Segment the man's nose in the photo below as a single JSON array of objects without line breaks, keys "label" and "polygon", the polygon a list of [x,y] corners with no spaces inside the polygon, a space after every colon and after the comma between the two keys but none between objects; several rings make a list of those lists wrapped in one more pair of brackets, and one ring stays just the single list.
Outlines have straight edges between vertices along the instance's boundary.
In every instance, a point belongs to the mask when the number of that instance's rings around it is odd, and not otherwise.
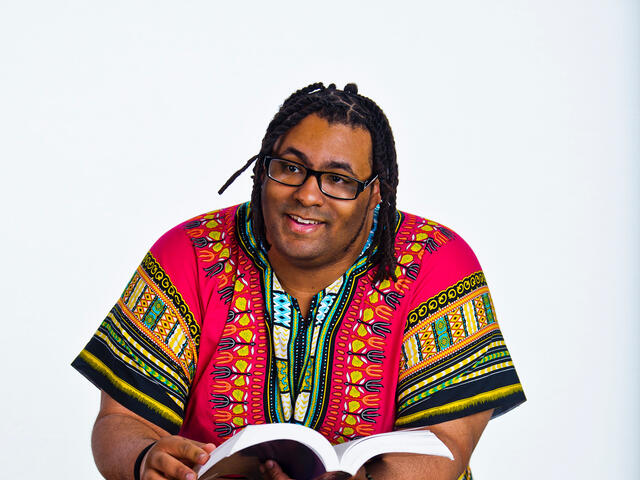
[{"label": "man's nose", "polygon": [[314,175],[310,175],[302,185],[297,188],[294,194],[294,198],[304,206],[308,206],[321,205],[324,201],[324,194],[321,192],[318,180]]}]

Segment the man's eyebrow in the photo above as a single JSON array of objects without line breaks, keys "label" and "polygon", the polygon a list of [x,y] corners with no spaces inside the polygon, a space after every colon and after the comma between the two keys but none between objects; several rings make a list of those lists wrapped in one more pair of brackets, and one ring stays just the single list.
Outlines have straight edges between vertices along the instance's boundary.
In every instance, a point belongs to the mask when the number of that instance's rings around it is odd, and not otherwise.
[{"label": "man's eyebrow", "polygon": [[[332,160],[322,167],[324,169],[340,169],[344,170],[354,176],[356,175],[351,166],[348,162],[337,160]],[[303,152],[292,146],[288,146],[285,150],[280,153],[280,155],[288,154],[292,154],[305,163],[308,164],[309,162],[307,155]]]},{"label": "man's eyebrow", "polygon": [[337,160],[331,160],[326,166],[325,168],[334,169],[340,169],[344,170],[348,172],[355,177],[355,173],[352,168],[350,164],[346,162]]},{"label": "man's eyebrow", "polygon": [[279,153],[281,154],[278,155],[283,155],[289,153],[294,155],[300,159],[308,163],[308,159],[307,155],[302,152],[294,147],[290,146],[283,151]]}]

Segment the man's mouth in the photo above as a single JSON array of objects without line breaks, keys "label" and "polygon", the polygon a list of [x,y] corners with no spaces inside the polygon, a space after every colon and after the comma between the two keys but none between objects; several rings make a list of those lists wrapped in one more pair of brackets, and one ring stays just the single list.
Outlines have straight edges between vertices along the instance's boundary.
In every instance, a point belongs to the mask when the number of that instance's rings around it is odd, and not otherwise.
[{"label": "man's mouth", "polygon": [[316,225],[322,223],[321,221],[313,219],[309,219],[297,216],[298,215],[288,214],[289,218],[300,224],[307,225]]}]

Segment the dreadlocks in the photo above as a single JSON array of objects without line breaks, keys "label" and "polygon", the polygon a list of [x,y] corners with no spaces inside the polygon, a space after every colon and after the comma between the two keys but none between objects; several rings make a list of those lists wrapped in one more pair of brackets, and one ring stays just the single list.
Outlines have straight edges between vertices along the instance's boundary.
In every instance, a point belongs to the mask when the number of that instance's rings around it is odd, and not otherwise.
[{"label": "dreadlocks", "polygon": [[338,90],[333,83],[326,88],[322,83],[314,83],[293,93],[283,104],[270,123],[263,139],[260,153],[248,160],[244,166],[232,175],[219,191],[221,193],[245,170],[255,161],[251,201],[252,207],[252,222],[256,236],[267,246],[261,200],[261,193],[265,156],[272,154],[274,146],[278,139],[310,114],[316,114],[329,122],[364,128],[370,133],[372,144],[372,165],[373,173],[378,175],[380,185],[381,203],[378,215],[378,224],[370,251],[377,245],[377,249],[371,260],[379,266],[374,282],[380,281],[386,278],[396,279],[395,273],[396,263],[394,248],[396,213],[396,189],[398,181],[398,171],[394,138],[388,120],[378,105],[370,99],[358,94],[357,86],[352,83],[346,85],[343,90]]}]

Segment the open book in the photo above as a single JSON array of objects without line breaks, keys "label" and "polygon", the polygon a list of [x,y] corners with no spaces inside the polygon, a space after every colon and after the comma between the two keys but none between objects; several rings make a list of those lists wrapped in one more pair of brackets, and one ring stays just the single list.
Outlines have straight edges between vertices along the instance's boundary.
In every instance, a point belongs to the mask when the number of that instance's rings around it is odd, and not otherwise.
[{"label": "open book", "polygon": [[409,453],[438,455],[453,459],[451,452],[432,432],[425,430],[405,430],[373,435],[333,446],[317,431],[297,424],[275,423],[276,424],[249,425],[213,451],[208,462],[199,469],[198,476],[199,480],[210,480],[226,475],[243,476],[249,479],[263,479],[262,475],[259,471],[259,465],[269,459],[276,461],[289,476],[298,480],[311,480],[327,472],[344,472],[352,476],[367,460],[384,453]]}]

